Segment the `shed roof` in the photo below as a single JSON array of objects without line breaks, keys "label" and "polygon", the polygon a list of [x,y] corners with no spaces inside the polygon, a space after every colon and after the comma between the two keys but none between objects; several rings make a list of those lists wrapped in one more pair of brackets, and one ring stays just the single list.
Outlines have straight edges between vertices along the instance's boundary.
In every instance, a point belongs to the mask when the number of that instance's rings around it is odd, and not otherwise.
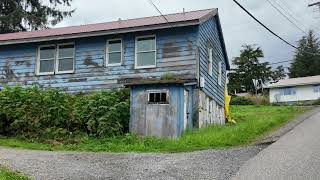
[{"label": "shed roof", "polygon": [[316,76],[311,76],[305,77],[293,78],[282,80],[280,80],[276,83],[270,85],[265,88],[270,88],[287,87],[296,86],[309,85],[320,84],[320,75]]},{"label": "shed roof", "polygon": [[118,30],[125,30],[122,32],[128,32],[146,30],[147,27],[162,28],[170,27],[173,25],[180,26],[191,25],[188,23],[198,24],[217,14],[217,9],[204,9],[206,10],[201,10],[178,13],[172,14],[164,15],[170,24],[161,16],[155,16],[125,20],[121,20],[103,23],[84,25],[67,27],[47,29],[34,31],[3,34],[0,35],[0,45],[7,44],[13,44],[40,41],[54,40],[59,37],[68,38],[75,38],[80,36],[74,36],[84,34],[86,38],[90,34],[94,36],[92,33],[103,32],[109,32],[106,34],[122,33]]}]

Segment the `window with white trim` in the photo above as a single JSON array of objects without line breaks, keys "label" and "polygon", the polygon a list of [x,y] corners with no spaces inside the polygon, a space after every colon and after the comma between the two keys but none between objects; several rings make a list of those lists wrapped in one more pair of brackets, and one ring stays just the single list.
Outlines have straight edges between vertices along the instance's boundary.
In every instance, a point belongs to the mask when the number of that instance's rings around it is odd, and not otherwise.
[{"label": "window with white trim", "polygon": [[211,77],[213,73],[212,70],[213,62],[212,64],[213,60],[213,50],[214,49],[210,48],[208,50],[208,73]]},{"label": "window with white trim", "polygon": [[54,74],[55,61],[56,47],[57,46],[42,46],[44,47],[39,47],[38,60],[38,71],[37,69],[38,74]]},{"label": "window with white trim", "polygon": [[218,63],[218,81],[219,85],[222,85],[222,63],[220,60]]},{"label": "window with white trim", "polygon": [[41,46],[38,48],[37,69],[36,71],[38,75],[47,75],[65,73],[70,73],[74,71],[74,44],[58,44],[60,45],[55,45]]},{"label": "window with white trim", "polygon": [[295,95],[296,93],[296,89],[291,87],[289,88],[282,88],[280,94],[284,96]]},{"label": "window with white trim", "polygon": [[135,63],[135,67],[138,68],[149,68],[156,67],[156,37],[154,36],[146,36],[144,37],[137,37],[136,40],[136,48]]},{"label": "window with white trim", "polygon": [[320,93],[320,85],[317,85],[313,87],[314,92],[316,93]]},{"label": "window with white trim", "polygon": [[74,70],[74,45],[72,44],[66,44],[64,45],[58,45],[58,49],[57,66],[56,72],[58,73],[62,73],[73,72]]},{"label": "window with white trim", "polygon": [[113,40],[108,40],[107,43],[107,62],[107,66],[110,66],[121,65],[122,61],[123,54],[122,41],[121,39],[115,39]]},{"label": "window with white trim", "polygon": [[170,103],[168,101],[168,92],[166,91],[152,91],[154,92],[149,92],[148,95],[148,103],[151,104],[166,104]]}]

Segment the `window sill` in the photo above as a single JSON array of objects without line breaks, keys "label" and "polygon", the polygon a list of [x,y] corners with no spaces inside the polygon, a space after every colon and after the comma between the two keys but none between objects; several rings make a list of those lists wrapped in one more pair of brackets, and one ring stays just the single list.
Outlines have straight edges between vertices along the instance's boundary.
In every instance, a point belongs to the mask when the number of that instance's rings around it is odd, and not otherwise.
[{"label": "window sill", "polygon": [[117,63],[115,64],[107,64],[106,67],[111,67],[118,66],[122,66],[122,63]]},{"label": "window sill", "polygon": [[64,71],[56,72],[55,74],[59,75],[62,74],[72,74],[76,72],[73,70],[71,71]]},{"label": "window sill", "polygon": [[135,66],[135,69],[147,69],[156,68],[156,66],[154,65],[150,66]]},{"label": "window sill", "polygon": [[43,76],[50,75],[54,75],[54,72],[47,72],[45,73],[36,73],[36,76]]},{"label": "window sill", "polygon": [[54,73],[55,72],[47,73],[36,73],[36,76],[40,76],[53,75],[69,74],[72,74],[76,72],[74,71],[62,71],[64,72],[60,72]]}]

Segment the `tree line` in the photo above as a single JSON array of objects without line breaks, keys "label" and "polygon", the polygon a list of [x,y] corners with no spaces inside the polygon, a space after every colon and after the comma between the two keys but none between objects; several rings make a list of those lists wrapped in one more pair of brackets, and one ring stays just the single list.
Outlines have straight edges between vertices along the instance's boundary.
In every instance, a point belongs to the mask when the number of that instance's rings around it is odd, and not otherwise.
[{"label": "tree line", "polygon": [[230,93],[241,92],[255,92],[258,87],[259,91],[263,90],[262,86],[267,84],[276,82],[287,77],[287,75],[291,78],[311,76],[320,75],[320,43],[319,39],[311,29],[308,34],[302,37],[298,42],[298,48],[295,52],[292,60],[288,69],[288,74],[285,70],[283,66],[277,66],[276,68],[272,68],[271,63],[267,62],[262,62],[260,61],[264,56],[263,50],[255,45],[244,45],[238,57],[233,58],[232,62],[233,68],[229,73],[228,76],[229,81],[228,86]]}]

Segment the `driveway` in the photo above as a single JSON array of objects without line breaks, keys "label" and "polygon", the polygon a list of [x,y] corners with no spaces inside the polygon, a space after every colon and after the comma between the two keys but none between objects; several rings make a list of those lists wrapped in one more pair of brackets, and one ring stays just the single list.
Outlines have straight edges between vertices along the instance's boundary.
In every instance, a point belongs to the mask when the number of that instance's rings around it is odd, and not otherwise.
[{"label": "driveway", "polygon": [[230,177],[237,172],[241,165],[264,148],[263,146],[253,146],[249,147],[228,150],[211,150],[188,153],[166,154],[116,153],[86,153],[64,152],[57,152],[37,151],[0,148],[0,163],[22,172],[36,179],[73,179],[77,180],[104,179],[162,179],[166,180],[175,179],[215,179],[222,180]]},{"label": "driveway", "polygon": [[262,151],[256,156],[244,164],[235,177],[232,178],[235,180],[289,180],[319,180],[320,158],[320,108],[318,108],[318,112],[310,117],[292,130],[283,136],[277,141]]}]

